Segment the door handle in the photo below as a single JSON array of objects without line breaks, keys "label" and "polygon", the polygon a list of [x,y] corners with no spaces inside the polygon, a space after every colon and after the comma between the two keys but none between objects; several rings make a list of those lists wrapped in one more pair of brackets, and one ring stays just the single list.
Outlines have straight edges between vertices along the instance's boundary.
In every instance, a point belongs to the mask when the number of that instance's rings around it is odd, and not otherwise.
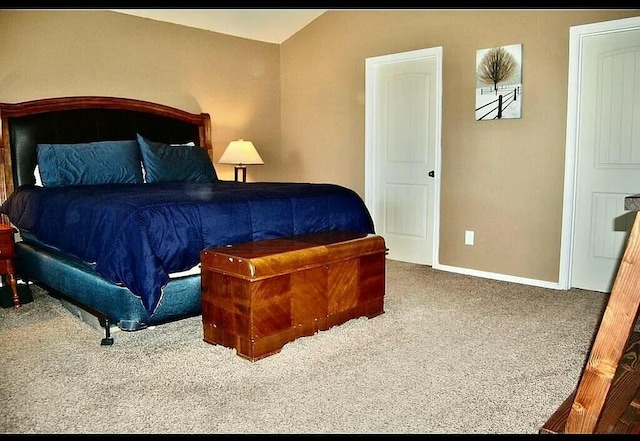
[{"label": "door handle", "polygon": [[435,175],[435,174],[434,170],[430,170],[432,171],[429,171],[428,176],[430,177],[434,177]]}]

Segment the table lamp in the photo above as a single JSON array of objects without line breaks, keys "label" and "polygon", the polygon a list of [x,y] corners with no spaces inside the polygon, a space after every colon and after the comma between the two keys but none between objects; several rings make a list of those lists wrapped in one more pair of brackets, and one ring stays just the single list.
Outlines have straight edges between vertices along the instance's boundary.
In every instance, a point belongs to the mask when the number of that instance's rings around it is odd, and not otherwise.
[{"label": "table lamp", "polygon": [[238,139],[230,142],[218,162],[225,164],[234,164],[234,178],[235,182],[240,182],[239,177],[239,173],[242,172],[242,182],[246,182],[246,165],[262,165],[264,163],[252,142],[241,139]]}]

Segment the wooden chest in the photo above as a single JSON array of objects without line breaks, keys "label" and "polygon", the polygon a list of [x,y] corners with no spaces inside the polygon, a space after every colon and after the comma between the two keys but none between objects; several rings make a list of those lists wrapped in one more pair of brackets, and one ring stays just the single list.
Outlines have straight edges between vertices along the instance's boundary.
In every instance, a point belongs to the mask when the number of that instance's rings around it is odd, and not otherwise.
[{"label": "wooden chest", "polygon": [[382,236],[345,232],[328,232],[324,233],[288,237],[202,250],[201,255],[202,310],[204,341],[236,349],[238,355],[253,361],[280,351],[285,344],[301,336],[307,336],[361,316],[373,317],[383,313],[383,303],[385,291],[385,244]]}]

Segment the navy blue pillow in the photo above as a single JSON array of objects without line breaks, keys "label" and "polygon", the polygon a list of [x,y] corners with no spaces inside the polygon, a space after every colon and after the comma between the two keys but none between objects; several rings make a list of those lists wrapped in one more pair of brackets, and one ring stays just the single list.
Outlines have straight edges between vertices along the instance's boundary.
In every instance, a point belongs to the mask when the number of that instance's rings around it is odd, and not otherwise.
[{"label": "navy blue pillow", "polygon": [[135,140],[125,140],[123,141],[102,141],[86,143],[68,144],[37,144],[37,161],[43,186],[48,187],[75,185],[86,185],[112,183],[143,183],[140,154],[138,144]]},{"label": "navy blue pillow", "polygon": [[173,145],[165,143],[151,141],[138,134],[137,137],[146,177],[146,182],[151,183],[157,182],[180,181],[213,182],[218,180],[216,172],[206,149],[198,146],[182,145]]}]

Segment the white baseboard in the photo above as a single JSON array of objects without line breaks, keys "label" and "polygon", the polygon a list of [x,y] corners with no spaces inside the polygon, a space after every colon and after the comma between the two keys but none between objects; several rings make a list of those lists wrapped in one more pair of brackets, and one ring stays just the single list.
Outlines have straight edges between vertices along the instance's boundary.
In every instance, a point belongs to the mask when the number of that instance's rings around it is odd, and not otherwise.
[{"label": "white baseboard", "polygon": [[432,266],[434,269],[451,272],[468,275],[485,278],[522,284],[560,290],[565,290],[560,286],[559,282],[552,282],[535,279],[526,278],[503,274],[458,267],[438,264]]}]

